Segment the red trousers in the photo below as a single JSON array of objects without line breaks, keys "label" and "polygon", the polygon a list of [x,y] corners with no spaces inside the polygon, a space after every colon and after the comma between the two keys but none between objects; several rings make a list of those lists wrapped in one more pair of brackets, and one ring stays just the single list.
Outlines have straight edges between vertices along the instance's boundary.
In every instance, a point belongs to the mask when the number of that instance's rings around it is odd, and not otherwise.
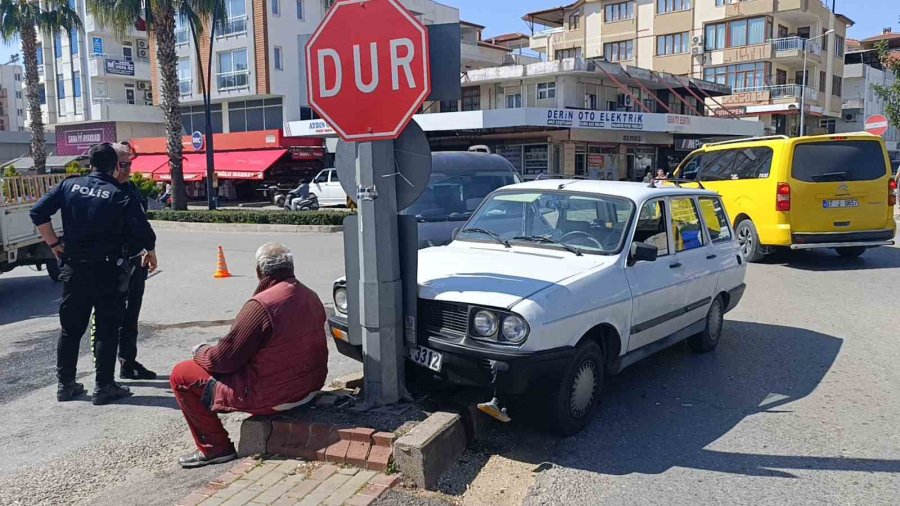
[{"label": "red trousers", "polygon": [[[208,372],[191,359],[179,363],[174,367],[170,375],[170,382],[173,392],[186,420],[197,447],[204,455],[211,457],[219,456],[232,452],[234,448],[229,436],[217,414],[204,403],[202,398],[206,387],[212,378]],[[274,414],[274,411],[253,413],[259,415]]]}]

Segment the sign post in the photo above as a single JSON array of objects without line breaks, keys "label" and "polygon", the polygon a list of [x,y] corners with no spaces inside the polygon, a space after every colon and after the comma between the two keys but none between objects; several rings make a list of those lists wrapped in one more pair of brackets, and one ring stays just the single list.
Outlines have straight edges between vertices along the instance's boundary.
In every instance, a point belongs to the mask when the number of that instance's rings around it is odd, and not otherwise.
[{"label": "sign post", "polygon": [[366,403],[371,406],[395,403],[403,396],[403,306],[398,227],[397,174],[394,139],[399,138],[430,92],[429,46],[427,29],[396,0],[337,0],[306,46],[308,96],[311,107],[347,142],[355,142],[355,165],[356,201],[358,206],[359,282],[359,320],[362,328]]}]

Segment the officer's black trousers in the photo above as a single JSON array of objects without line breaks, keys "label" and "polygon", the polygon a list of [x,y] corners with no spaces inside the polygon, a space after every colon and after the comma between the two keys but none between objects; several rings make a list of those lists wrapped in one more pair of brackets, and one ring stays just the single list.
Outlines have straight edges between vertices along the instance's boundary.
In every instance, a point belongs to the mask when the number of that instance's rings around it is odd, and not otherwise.
[{"label": "officer's black trousers", "polygon": [[148,272],[146,268],[140,266],[141,258],[135,259],[137,265],[131,277],[129,285],[124,316],[118,335],[118,352],[119,362],[128,363],[136,361],[137,351],[138,323]]},{"label": "officer's black trousers", "polygon": [[58,380],[63,383],[74,381],[81,339],[88,327],[92,310],[96,312],[94,353],[96,373],[96,383],[98,387],[113,383],[118,339],[118,329],[122,322],[126,294],[118,290],[120,270],[113,262],[68,263],[61,270],[60,278],[63,282],[63,293],[59,312],[62,329],[57,349],[57,372]]}]

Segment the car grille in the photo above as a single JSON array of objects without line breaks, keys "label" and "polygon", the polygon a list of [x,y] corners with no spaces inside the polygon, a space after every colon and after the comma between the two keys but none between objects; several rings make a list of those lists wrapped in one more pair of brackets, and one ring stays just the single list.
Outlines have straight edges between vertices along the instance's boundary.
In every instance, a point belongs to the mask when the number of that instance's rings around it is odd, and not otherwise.
[{"label": "car grille", "polygon": [[447,334],[466,335],[468,328],[468,305],[450,302],[419,299],[418,304],[418,317],[421,328],[429,331]]}]

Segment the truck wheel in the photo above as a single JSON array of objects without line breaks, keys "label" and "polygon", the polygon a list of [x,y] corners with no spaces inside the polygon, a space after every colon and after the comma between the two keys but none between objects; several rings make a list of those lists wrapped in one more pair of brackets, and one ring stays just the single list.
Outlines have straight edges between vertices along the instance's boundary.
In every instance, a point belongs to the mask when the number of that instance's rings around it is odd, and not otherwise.
[{"label": "truck wheel", "polygon": [[836,248],[837,253],[842,257],[849,258],[857,258],[864,254],[867,248],[863,247],[847,247],[845,248]]},{"label": "truck wheel", "polygon": [[60,270],[59,265],[56,261],[50,261],[45,264],[47,271],[48,275],[52,281],[57,282],[59,281],[60,274]]},{"label": "truck wheel", "polygon": [[570,365],[565,371],[559,384],[552,394],[551,430],[561,435],[566,436],[579,432],[589,424],[598,401],[604,380],[605,370],[602,351],[594,341],[586,341],[578,345],[575,355]]},{"label": "truck wheel", "polygon": [[741,252],[747,262],[758,262],[765,257],[764,249],[760,244],[758,234],[754,224],[750,219],[745,219],[738,223],[736,227],[736,233],[741,246]]},{"label": "truck wheel", "polygon": [[719,342],[724,324],[724,304],[720,295],[712,303],[708,312],[703,332],[693,336],[688,339],[688,344],[693,351],[699,353],[704,353],[712,351],[716,348]]}]

